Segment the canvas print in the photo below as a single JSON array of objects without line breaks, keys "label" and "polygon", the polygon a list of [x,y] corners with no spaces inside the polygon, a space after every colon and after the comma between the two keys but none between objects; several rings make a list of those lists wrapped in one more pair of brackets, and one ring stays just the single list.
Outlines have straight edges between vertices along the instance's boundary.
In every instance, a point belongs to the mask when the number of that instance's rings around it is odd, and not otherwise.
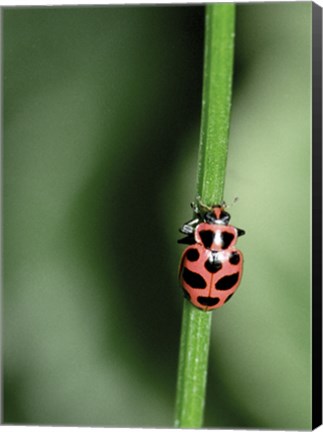
[{"label": "canvas print", "polygon": [[[319,48],[321,8],[309,2],[237,4],[56,7],[7,7],[2,9],[3,245],[2,369],[3,379],[2,422],[7,425],[44,425],[164,428],[309,429],[321,423],[319,350],[320,314],[320,265],[315,266],[315,294],[313,290],[313,199],[316,205],[316,239],[320,239],[321,188],[313,191],[313,178],[320,178],[321,162],[313,173],[314,134],[319,142],[320,120],[313,121],[322,100],[313,105],[314,71],[321,76]],[[313,329],[313,298],[317,307]],[[321,257],[320,241],[315,257]]]}]

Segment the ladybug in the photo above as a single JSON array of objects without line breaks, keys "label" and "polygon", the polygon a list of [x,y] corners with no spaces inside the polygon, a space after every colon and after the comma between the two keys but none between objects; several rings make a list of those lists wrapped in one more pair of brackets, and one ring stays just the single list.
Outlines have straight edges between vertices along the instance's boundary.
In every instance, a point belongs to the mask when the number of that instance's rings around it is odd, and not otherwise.
[{"label": "ladybug", "polygon": [[195,216],[192,220],[184,224],[179,231],[187,236],[177,241],[178,243],[189,245],[182,255],[179,272],[179,277],[184,296],[196,307],[205,311],[210,311],[224,305],[232,296],[238,287],[242,276],[243,255],[235,246],[238,237],[246,232],[229,224],[230,214],[225,211],[226,206],[224,202],[220,205],[208,207],[197,200],[198,204],[192,203]]}]

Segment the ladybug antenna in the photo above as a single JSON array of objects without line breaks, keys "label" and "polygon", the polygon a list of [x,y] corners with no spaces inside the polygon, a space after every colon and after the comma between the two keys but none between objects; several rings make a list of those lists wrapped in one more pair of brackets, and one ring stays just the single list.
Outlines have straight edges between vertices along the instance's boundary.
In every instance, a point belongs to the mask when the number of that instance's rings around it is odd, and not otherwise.
[{"label": "ladybug antenna", "polygon": [[197,208],[203,212],[208,212],[212,210],[213,209],[209,206],[208,206],[201,201],[201,197],[198,195],[196,198],[196,204],[194,204]]},{"label": "ladybug antenna", "polygon": [[194,213],[197,214],[199,213],[199,209],[197,203],[193,202],[191,202],[191,205],[190,203],[192,210],[193,208]]},{"label": "ladybug antenna", "polygon": [[230,205],[225,204],[225,208],[227,208],[231,207],[237,202],[239,198],[237,197],[235,197]]}]

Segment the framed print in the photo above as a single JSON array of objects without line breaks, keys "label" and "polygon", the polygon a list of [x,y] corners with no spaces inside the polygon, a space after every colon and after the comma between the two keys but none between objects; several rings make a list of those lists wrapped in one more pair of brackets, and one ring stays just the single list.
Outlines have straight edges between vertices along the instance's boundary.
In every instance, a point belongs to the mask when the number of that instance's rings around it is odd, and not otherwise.
[{"label": "framed print", "polygon": [[313,2],[234,3],[2,7],[2,190],[3,214],[2,355],[2,423],[6,425],[31,425],[145,428],[270,429],[312,429],[321,425],[322,404],[322,9]]}]

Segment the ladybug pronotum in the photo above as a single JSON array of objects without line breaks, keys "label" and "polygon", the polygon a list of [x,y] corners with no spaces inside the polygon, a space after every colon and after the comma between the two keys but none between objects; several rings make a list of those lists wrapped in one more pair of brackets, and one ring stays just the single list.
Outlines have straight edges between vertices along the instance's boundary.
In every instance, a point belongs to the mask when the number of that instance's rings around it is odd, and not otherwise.
[{"label": "ladybug pronotum", "polygon": [[177,242],[190,245],[185,249],[181,259],[179,274],[180,283],[184,293],[184,297],[190,301],[194,306],[205,311],[210,311],[224,305],[232,296],[238,287],[242,276],[243,255],[235,246],[238,237],[246,232],[229,224],[230,216],[225,210],[225,203],[208,207],[199,202],[192,205],[196,217],[184,224],[179,231],[187,236]]}]

